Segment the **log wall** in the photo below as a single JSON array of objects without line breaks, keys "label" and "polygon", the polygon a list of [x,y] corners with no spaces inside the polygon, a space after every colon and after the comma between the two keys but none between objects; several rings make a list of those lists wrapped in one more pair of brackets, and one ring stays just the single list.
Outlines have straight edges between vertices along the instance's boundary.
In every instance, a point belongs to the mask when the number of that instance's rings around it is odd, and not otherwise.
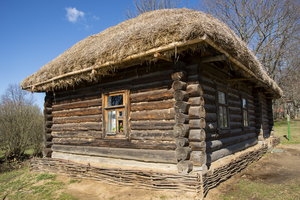
[{"label": "log wall", "polygon": [[[51,110],[46,117],[46,125],[48,133],[51,137],[51,146],[47,145],[55,152],[65,153],[77,155],[92,155],[96,147],[97,152],[103,152],[96,155],[101,156],[106,155],[115,158],[125,154],[124,159],[132,159],[149,162],[163,162],[172,163],[176,162],[175,155],[176,141],[173,133],[173,129],[175,122],[175,113],[174,106],[175,100],[173,94],[171,74],[173,72],[171,65],[162,67],[158,69],[148,69],[147,73],[136,68],[128,69],[123,72],[118,76],[114,77],[114,81],[104,79],[101,83],[76,89],[70,89],[66,91],[54,92],[52,100],[48,94],[46,98],[51,99],[51,103],[44,110]],[[128,137],[121,139],[117,139],[107,138],[103,132],[102,115],[102,99],[101,94],[104,92],[119,91],[120,90],[129,90],[130,107],[129,118],[129,130]],[[106,147],[113,149],[113,151],[105,152]],[[133,155],[137,155],[135,159]]]}]

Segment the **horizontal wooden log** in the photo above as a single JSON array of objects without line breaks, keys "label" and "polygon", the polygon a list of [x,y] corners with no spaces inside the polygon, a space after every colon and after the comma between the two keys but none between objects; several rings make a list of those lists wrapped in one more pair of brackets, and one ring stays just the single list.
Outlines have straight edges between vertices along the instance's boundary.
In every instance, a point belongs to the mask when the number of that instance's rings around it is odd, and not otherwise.
[{"label": "horizontal wooden log", "polygon": [[113,158],[128,159],[144,161],[148,162],[167,163],[177,163],[176,156],[175,158],[175,153],[173,150],[167,151],[169,150],[148,150],[138,149],[116,148],[99,147],[77,146],[57,145],[53,145],[51,149],[55,152],[60,152],[76,154],[83,155],[96,156]]},{"label": "horizontal wooden log", "polygon": [[102,104],[102,100],[99,95],[99,97],[97,99],[85,100],[87,101],[72,102],[63,104],[59,104],[53,105],[53,111],[58,111],[71,109],[82,108],[86,108],[90,107],[101,106]]},{"label": "horizontal wooden log", "polygon": [[111,139],[101,138],[103,139],[95,138],[85,138],[71,137],[67,137],[63,138],[61,137],[59,138],[54,138],[53,143],[53,144],[64,145],[85,146],[99,147],[114,148],[123,148],[142,149],[146,149],[167,150],[171,150],[175,151],[176,146],[175,141],[151,140],[138,140],[116,139]]},{"label": "horizontal wooden log", "polygon": [[174,90],[172,89],[162,89],[158,90],[154,90],[152,91],[142,92],[134,93],[130,95],[130,102],[133,103],[141,102],[154,101],[164,100],[171,99],[173,98],[173,94]]},{"label": "horizontal wooden log", "polygon": [[185,160],[183,161],[178,162],[177,166],[178,172],[178,173],[183,174],[187,174],[192,171],[193,167],[193,163],[190,161]]},{"label": "horizontal wooden log", "polygon": [[205,152],[206,151],[192,151],[190,157],[190,159],[193,163],[193,165],[200,166],[204,165],[205,163],[206,165],[207,160],[207,156]]},{"label": "horizontal wooden log", "polygon": [[63,117],[78,116],[95,115],[100,115],[102,113],[102,109],[99,107],[91,107],[89,108],[80,108],[69,110],[58,111],[52,112],[53,117]]},{"label": "horizontal wooden log", "polygon": [[189,84],[186,89],[186,91],[189,95],[191,97],[198,97],[203,95],[203,91],[202,87],[198,84]]},{"label": "horizontal wooden log", "polygon": [[243,141],[247,140],[251,138],[255,138],[256,136],[256,134],[254,133],[248,133],[250,134],[241,135],[227,138],[223,138],[219,140],[215,140],[206,142],[206,147],[208,152],[210,152],[218,150],[222,148],[224,148],[230,145],[239,143]]},{"label": "horizontal wooden log", "polygon": [[175,151],[176,158],[178,161],[187,160],[189,159],[191,150],[189,147],[177,147]]},{"label": "horizontal wooden log", "polygon": [[176,113],[180,113],[187,114],[190,107],[190,104],[186,103],[188,102],[182,101],[176,101],[175,105],[174,103],[174,108]]},{"label": "horizontal wooden log", "polygon": [[215,105],[216,103],[216,99],[215,95],[212,95],[206,94],[204,92],[203,96],[205,103],[206,104],[210,104]]},{"label": "horizontal wooden log", "polygon": [[206,111],[206,113],[217,113],[217,105],[215,104],[205,104],[204,107]]},{"label": "horizontal wooden log", "polygon": [[240,106],[236,107],[230,106],[227,108],[229,109],[229,113],[232,114],[241,114],[242,113],[241,108]]},{"label": "horizontal wooden log", "polygon": [[243,118],[242,119],[242,115],[234,114],[230,114],[229,116],[229,120],[233,122],[241,122]]},{"label": "horizontal wooden log", "polygon": [[205,141],[206,135],[205,130],[203,129],[190,129],[189,132],[189,141]]},{"label": "horizontal wooden log", "polygon": [[187,86],[187,83],[186,82],[182,82],[182,81],[177,80],[173,82],[172,87],[175,91],[178,90],[185,90]]},{"label": "horizontal wooden log", "polygon": [[206,127],[206,123],[204,118],[200,118],[202,119],[193,119],[189,120],[189,125],[191,129],[204,129]]},{"label": "horizontal wooden log", "polygon": [[205,118],[206,114],[206,112],[204,106],[191,106],[189,109],[188,115],[189,113],[189,119],[196,119]]},{"label": "horizontal wooden log", "polygon": [[101,123],[97,122],[86,122],[82,123],[73,123],[57,124],[53,124],[52,128],[52,131],[81,131],[96,130],[100,131],[101,129]]},{"label": "horizontal wooden log", "polygon": [[192,106],[204,106],[205,104],[204,98],[201,96],[199,97],[190,97],[188,101],[188,103]]},{"label": "horizontal wooden log", "polygon": [[187,92],[182,90],[178,90],[174,92],[174,99],[177,101],[184,101],[188,100],[189,96]]},{"label": "horizontal wooden log", "polygon": [[141,111],[131,112],[130,114],[130,118],[132,121],[143,120],[169,120],[174,119],[175,113],[174,108],[169,108],[171,109],[152,110],[146,111]]},{"label": "horizontal wooden log", "polygon": [[131,126],[130,126],[132,130],[173,130],[173,127],[175,123],[175,120],[141,120],[139,121],[131,121]]},{"label": "horizontal wooden log", "polygon": [[151,110],[168,109],[173,107],[175,102],[172,98],[171,100],[157,101],[147,102],[135,103],[131,103],[130,107],[130,111],[132,112],[137,111]]},{"label": "horizontal wooden log", "polygon": [[176,123],[174,126],[173,130],[174,134],[174,135],[176,138],[181,137],[186,137],[188,135],[189,131],[189,126],[188,124]]},{"label": "horizontal wooden log", "polygon": [[206,113],[205,119],[207,123],[213,122],[217,122],[218,118],[217,120],[217,114],[215,113]]},{"label": "horizontal wooden log", "polygon": [[174,140],[175,137],[173,131],[171,130],[161,131],[163,130],[131,130],[130,135],[130,139],[143,140]]},{"label": "horizontal wooden log", "polygon": [[56,124],[74,123],[91,122],[101,122],[102,120],[102,116],[100,115],[88,115],[86,116],[80,116],[64,117],[56,117],[58,118],[54,117],[53,119],[53,123]]},{"label": "horizontal wooden log", "polygon": [[252,138],[252,139],[247,140],[237,144],[233,145],[227,147],[214,152],[210,153],[207,154],[207,162],[210,163],[215,161],[221,158],[229,155],[234,153],[245,149],[258,143],[256,138]]},{"label": "horizontal wooden log", "polygon": [[51,135],[56,138],[70,138],[72,137],[80,139],[81,138],[87,138],[85,139],[91,138],[89,139],[101,138],[103,137],[103,133],[104,132],[100,131],[91,130],[85,131],[80,130],[82,131],[75,130],[77,131],[52,131]]},{"label": "horizontal wooden log", "polygon": [[201,84],[202,87],[205,94],[215,95],[217,90],[213,87],[203,84]]}]

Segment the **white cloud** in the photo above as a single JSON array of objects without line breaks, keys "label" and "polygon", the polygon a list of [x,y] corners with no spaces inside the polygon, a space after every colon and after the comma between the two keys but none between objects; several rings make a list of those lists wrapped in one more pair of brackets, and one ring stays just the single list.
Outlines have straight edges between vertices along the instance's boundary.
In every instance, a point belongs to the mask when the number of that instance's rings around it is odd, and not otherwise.
[{"label": "white cloud", "polygon": [[85,14],[83,11],[80,11],[75,8],[74,8],[68,7],[70,8],[66,8],[67,13],[66,16],[69,22],[76,23],[79,19],[80,18],[84,18]]}]

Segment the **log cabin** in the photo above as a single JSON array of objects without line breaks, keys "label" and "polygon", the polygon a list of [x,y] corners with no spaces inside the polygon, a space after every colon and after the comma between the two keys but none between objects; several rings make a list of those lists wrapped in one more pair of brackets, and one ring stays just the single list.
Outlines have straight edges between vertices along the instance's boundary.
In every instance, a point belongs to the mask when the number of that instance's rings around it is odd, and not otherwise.
[{"label": "log cabin", "polygon": [[177,189],[189,191],[194,190],[203,195],[211,188],[242,169],[249,163],[259,158],[266,150],[266,140],[270,138],[273,126],[272,99],[280,97],[283,93],[278,86],[267,74],[262,65],[243,41],[229,28],[223,23],[209,15],[198,11],[187,9],[167,9],[148,12],[102,31],[79,42],[20,83],[22,88],[30,92],[46,92],[44,107],[45,123],[45,158],[37,160],[33,165],[36,169],[51,168],[53,172],[61,171],[76,176],[87,177],[115,182],[159,189]]}]

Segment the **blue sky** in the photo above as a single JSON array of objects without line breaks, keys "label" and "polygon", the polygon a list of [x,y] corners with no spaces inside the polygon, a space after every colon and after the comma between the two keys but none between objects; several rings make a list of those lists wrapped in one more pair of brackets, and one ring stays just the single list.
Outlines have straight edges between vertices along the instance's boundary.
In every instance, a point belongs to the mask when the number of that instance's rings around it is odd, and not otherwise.
[{"label": "blue sky", "polygon": [[[4,93],[9,84],[19,83],[25,78],[35,72],[41,67],[59,55],[79,41],[91,35],[99,32],[109,27],[117,24],[127,19],[126,14],[127,10],[133,8],[133,0],[0,0],[0,96]],[[181,7],[200,8],[199,0],[183,0]],[[36,103],[42,107],[43,103],[44,93],[35,95]]]}]

